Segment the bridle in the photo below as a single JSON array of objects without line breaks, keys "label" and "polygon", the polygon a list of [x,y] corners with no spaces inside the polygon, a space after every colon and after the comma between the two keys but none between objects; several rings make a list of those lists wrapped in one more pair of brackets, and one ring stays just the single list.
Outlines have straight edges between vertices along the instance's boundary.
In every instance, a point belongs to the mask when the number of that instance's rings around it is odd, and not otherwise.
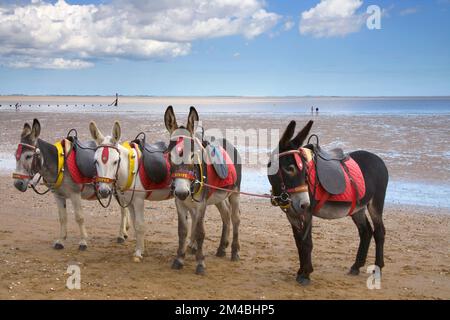
[{"label": "bridle", "polygon": [[[282,175],[281,169],[279,166],[277,173],[278,178],[279,176],[281,187],[281,194],[277,196],[273,194],[273,188],[271,192],[272,197],[271,200],[272,205],[280,207],[283,211],[287,211],[290,207],[292,202],[291,199],[291,194],[298,193],[309,192],[308,182],[292,188],[287,188]],[[304,162],[303,158],[304,152],[302,148],[298,148],[300,149],[291,150],[283,152],[278,154],[278,159],[289,155],[293,155],[295,159],[298,168],[300,172],[303,170]],[[309,174],[306,171],[306,180]]]},{"label": "bridle", "polygon": [[27,169],[27,174],[23,174],[14,172],[12,175],[13,180],[14,179],[21,180],[32,180],[37,173],[39,172],[38,165],[38,161],[40,161],[41,160],[40,155],[40,149],[37,147],[29,144],[23,143],[19,143],[15,154],[16,161],[19,161],[23,152],[26,150],[30,150],[33,151],[31,165],[28,171]]},{"label": "bridle", "polygon": [[121,157],[120,149],[118,147],[111,145],[98,145],[96,149],[94,150],[97,150],[101,148],[103,148],[101,157],[101,161],[106,165],[107,161],[108,163],[109,157],[110,149],[115,150],[118,154],[119,158],[115,174],[113,178],[99,176],[97,175],[94,180],[95,184],[100,183],[114,184],[114,188],[118,178],[118,173],[120,165]]},{"label": "bridle", "polygon": [[[204,174],[203,162],[201,161],[202,157],[198,152],[193,151],[194,157],[197,157],[197,163],[193,163],[194,168],[191,170],[181,169],[173,170],[171,174],[172,182],[171,189],[173,193],[175,187],[174,183],[176,178],[182,179],[186,179],[191,182],[190,187],[190,193],[192,201],[198,202],[202,201],[205,194],[202,194],[204,184],[206,177]],[[180,135],[175,137],[178,138],[174,148],[178,148],[180,139],[186,139],[191,140],[194,144],[197,143],[200,147],[202,153],[204,149],[202,142],[197,137],[193,137],[184,135]],[[195,196],[201,194],[202,196],[200,199],[196,199]],[[171,165],[171,169],[176,166]],[[170,150],[169,154],[170,156],[171,152]]]}]

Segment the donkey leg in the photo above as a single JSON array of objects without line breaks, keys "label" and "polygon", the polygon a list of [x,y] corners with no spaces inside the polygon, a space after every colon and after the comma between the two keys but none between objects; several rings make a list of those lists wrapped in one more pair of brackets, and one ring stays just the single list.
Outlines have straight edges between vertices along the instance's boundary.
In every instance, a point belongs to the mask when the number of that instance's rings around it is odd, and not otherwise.
[{"label": "donkey leg", "polygon": [[178,216],[178,228],[179,246],[177,252],[177,256],[174,260],[172,264],[172,269],[176,269],[178,270],[183,268],[186,248],[186,241],[188,230],[188,223],[187,219],[188,211],[185,207],[178,203],[178,200],[175,200]]},{"label": "donkey leg", "polygon": [[87,249],[87,239],[88,237],[84,222],[84,220],[81,203],[81,196],[78,194],[71,196],[71,201],[73,205],[75,217],[75,219],[79,227],[80,231],[80,236],[81,238],[79,244],[79,250],[83,251]]},{"label": "donkey leg", "polygon": [[119,233],[117,240],[118,243],[123,243],[128,237],[127,229],[128,223],[128,210],[125,208],[120,207],[121,213],[121,221]]},{"label": "donkey leg", "polygon": [[195,235],[198,248],[196,254],[196,259],[197,265],[195,274],[200,275],[205,275],[205,265],[203,251],[203,244],[205,236],[204,217],[205,219],[206,206],[202,208],[194,211],[195,221],[193,218],[193,222],[196,226]]},{"label": "donkey leg", "polygon": [[[306,236],[296,226],[292,226],[292,228],[297,248],[299,256],[300,267],[297,273],[296,281],[301,285],[305,286],[310,284],[310,274],[313,272],[312,259],[311,255],[313,247],[312,236],[312,227],[308,228]],[[308,217],[309,221],[308,223],[312,223],[311,217]]]},{"label": "donkey leg", "polygon": [[373,231],[369,221],[365,213],[365,208],[364,208],[357,212],[352,215],[352,219],[357,226],[360,238],[360,241],[356,258],[355,263],[351,267],[349,273],[351,275],[358,275],[360,271],[358,270],[365,264],[370,243],[373,233]]},{"label": "donkey leg", "polygon": [[134,218],[134,226],[136,239],[136,243],[135,252],[133,256],[133,262],[141,262],[143,259],[143,255],[145,251],[145,233],[146,227],[145,229],[144,212],[144,199],[139,198],[135,198],[134,202],[129,206],[130,212]]},{"label": "donkey leg", "polygon": [[55,195],[56,204],[57,204],[60,227],[60,233],[59,238],[55,241],[54,245],[54,249],[63,249],[64,245],[63,241],[67,238],[67,214],[66,199],[62,197]]},{"label": "donkey leg", "polygon": [[216,206],[219,211],[220,212],[223,224],[222,227],[222,231],[220,243],[216,253],[217,258],[218,257],[223,257],[226,255],[226,251],[225,251],[229,244],[230,224],[231,217],[230,212],[230,207],[228,201],[224,200],[224,201],[217,204],[216,205]]},{"label": "donkey leg", "polygon": [[375,263],[380,269],[384,267],[384,252],[385,230],[383,219],[382,221],[383,204],[375,204],[373,199],[368,204],[368,210],[372,220],[374,227],[374,236],[376,247],[376,256]]},{"label": "donkey leg", "polygon": [[240,249],[239,236],[240,214],[240,195],[237,193],[232,193],[229,198],[231,206],[231,219],[233,226],[233,236],[231,248],[232,248],[231,259],[233,261],[237,261],[240,259],[239,254]]},{"label": "donkey leg", "polygon": [[190,211],[189,211],[191,215],[191,229],[188,246],[187,246],[189,255],[190,254],[196,254],[197,250],[197,244],[195,236],[195,231],[196,227],[194,223],[192,223],[193,219],[193,213]]}]

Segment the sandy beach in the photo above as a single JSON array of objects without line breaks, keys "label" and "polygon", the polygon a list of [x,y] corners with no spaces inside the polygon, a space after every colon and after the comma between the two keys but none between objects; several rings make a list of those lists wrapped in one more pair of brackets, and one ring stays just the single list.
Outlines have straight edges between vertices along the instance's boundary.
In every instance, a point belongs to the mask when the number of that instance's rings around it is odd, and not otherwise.
[{"label": "sandy beach", "polygon": [[[315,269],[310,287],[301,287],[294,281],[298,266],[298,257],[290,225],[282,212],[265,201],[243,196],[241,218],[241,261],[231,263],[229,248],[225,259],[213,256],[219,243],[221,226],[220,216],[216,208],[208,208],[206,220],[206,238],[205,242],[207,273],[204,277],[194,275],[195,258],[188,255],[184,270],[175,271],[170,268],[177,246],[177,219],[174,201],[146,202],[146,250],[144,262],[139,264],[132,262],[131,257],[134,247],[133,232],[124,245],[115,243],[119,228],[119,210],[116,204],[105,210],[95,202],[83,202],[87,228],[90,235],[87,252],[78,252],[78,230],[73,214],[69,213],[69,231],[65,249],[60,251],[51,248],[58,233],[56,206],[51,195],[39,196],[30,191],[22,194],[13,188],[10,172],[3,170],[0,174],[0,299],[299,299],[450,299],[450,211],[445,198],[442,206],[419,206],[416,198],[414,205],[387,203],[384,214],[386,230],[385,266],[380,290],[369,290],[366,286],[367,275],[362,268],[359,276],[345,275],[355,258],[359,238],[356,228],[350,218],[333,221],[314,219],[313,234],[313,264]],[[365,149],[378,154],[386,161],[393,181],[416,181],[420,183],[449,184],[448,156],[449,116],[400,117],[394,116],[350,116],[317,116],[313,131],[321,136],[321,144],[328,147],[340,146],[348,150]],[[18,141],[23,123],[38,117],[42,125],[42,138],[53,142],[63,137],[71,127],[76,128],[82,140],[88,139],[88,122],[93,119],[107,133],[115,119],[121,119],[123,140],[133,139],[139,131],[145,131],[149,140],[169,139],[160,113],[143,115],[135,114],[40,112],[0,112],[1,137],[0,153],[12,154]],[[219,117],[199,114],[205,128],[284,128],[291,118],[284,116],[269,118],[256,114],[246,118],[231,114]],[[69,264],[78,264],[81,269],[81,290],[68,290],[65,286],[67,277],[66,270]],[[366,266],[374,262],[374,242],[372,241]],[[311,115],[295,115],[299,125],[305,123]]]}]

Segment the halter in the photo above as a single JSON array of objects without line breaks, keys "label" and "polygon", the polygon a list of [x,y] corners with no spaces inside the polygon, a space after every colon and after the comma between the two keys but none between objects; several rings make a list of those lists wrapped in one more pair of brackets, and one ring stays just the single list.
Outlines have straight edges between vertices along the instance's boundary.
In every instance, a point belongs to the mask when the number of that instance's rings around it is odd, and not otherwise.
[{"label": "halter", "polygon": [[97,176],[95,178],[95,183],[101,183],[114,184],[115,188],[115,184],[118,179],[118,173],[120,165],[121,158],[121,154],[119,148],[115,146],[109,145],[98,145],[96,149],[97,150],[101,148],[103,148],[101,157],[101,161],[105,164],[108,162],[109,158],[109,149],[113,149],[114,150],[118,153],[119,157],[115,174],[113,178]]},{"label": "halter", "polygon": [[[206,178],[203,171],[203,164],[201,160],[201,157],[198,152],[194,152],[194,154],[197,158],[198,162],[197,164],[194,163],[194,170],[190,170],[180,169],[175,171],[170,175],[173,180],[177,178],[190,180],[191,182],[190,188],[192,201],[200,202],[203,199],[197,200],[194,196],[201,194],[203,190],[204,182]],[[190,140],[199,145],[202,151],[204,151],[204,148],[199,138],[184,135],[180,135],[176,137],[178,138],[177,143],[175,147],[179,155],[183,149],[179,146],[180,139],[186,139]],[[195,166],[198,165],[198,176],[196,173]],[[197,192],[195,190],[198,185]]]},{"label": "halter", "polygon": [[[272,195],[271,202],[273,206],[278,206],[285,211],[290,208],[291,204],[291,194],[296,193],[301,193],[308,192],[309,188],[307,183],[302,184],[296,187],[291,188],[287,189],[285,185],[282,173],[280,168],[278,168],[277,174],[281,181],[281,188],[282,192],[279,196],[275,196],[272,189]],[[300,148],[296,150],[291,150],[280,153],[277,155],[279,159],[282,157],[289,155],[293,155],[295,159],[297,167],[301,172],[303,169],[303,162],[302,157],[304,154],[303,148]],[[280,198],[281,202],[278,200]],[[286,203],[284,204],[280,202]]]},{"label": "halter", "polygon": [[40,154],[40,149],[35,146],[29,144],[23,143],[19,143],[15,154],[16,161],[19,161],[23,152],[28,149],[33,151],[31,166],[29,170],[27,170],[28,175],[23,174],[14,172],[12,175],[12,178],[18,180],[30,180],[34,178],[34,177],[38,172],[37,168],[36,167],[37,163],[37,159]]}]

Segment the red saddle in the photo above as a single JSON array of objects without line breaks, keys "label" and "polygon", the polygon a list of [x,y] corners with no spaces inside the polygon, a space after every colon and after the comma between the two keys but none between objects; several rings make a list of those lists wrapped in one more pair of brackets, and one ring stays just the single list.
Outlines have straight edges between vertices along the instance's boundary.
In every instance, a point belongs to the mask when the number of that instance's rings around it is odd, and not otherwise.
[{"label": "red saddle", "polygon": [[[171,181],[170,167],[170,163],[168,158],[169,154],[164,152],[164,156],[166,163],[166,168],[167,172],[165,180],[159,183],[153,182],[147,174],[144,165],[144,161],[142,161],[142,155],[139,161],[139,176],[142,184],[145,190],[157,190],[170,189]],[[147,198],[151,195],[152,191],[148,191],[146,198]],[[133,142],[132,147],[135,148],[140,148],[135,144]]]},{"label": "red saddle", "polygon": [[[351,207],[349,213],[351,216],[356,206],[357,201],[361,200],[364,196],[366,191],[365,183],[363,175],[359,166],[352,158],[348,157],[344,162],[349,172],[343,169],[346,183],[345,190],[343,193],[336,195],[330,195],[318,182],[315,192],[315,200],[319,202],[315,205],[314,213],[320,212],[319,211],[326,201],[336,202],[346,202],[351,203]],[[316,172],[316,168],[312,160],[307,163],[308,171],[308,182],[310,190],[314,190],[314,185],[315,187],[317,177]]]},{"label": "red saddle", "polygon": [[[85,177],[81,172],[76,162],[76,150],[72,147],[67,156],[66,161],[68,170],[71,177],[73,181],[77,184],[83,184],[92,183],[94,180],[94,178]],[[63,146],[65,149],[65,144],[68,141],[64,140],[63,141]]]},{"label": "red saddle", "polygon": [[[207,179],[208,179],[207,183],[215,187],[222,188],[227,188],[231,187],[235,184],[237,180],[237,176],[236,169],[230,157],[224,148],[219,146],[224,162],[228,168],[228,175],[223,179],[219,177],[212,163],[207,163]],[[209,197],[217,190],[213,188],[209,188],[208,197]]]}]

